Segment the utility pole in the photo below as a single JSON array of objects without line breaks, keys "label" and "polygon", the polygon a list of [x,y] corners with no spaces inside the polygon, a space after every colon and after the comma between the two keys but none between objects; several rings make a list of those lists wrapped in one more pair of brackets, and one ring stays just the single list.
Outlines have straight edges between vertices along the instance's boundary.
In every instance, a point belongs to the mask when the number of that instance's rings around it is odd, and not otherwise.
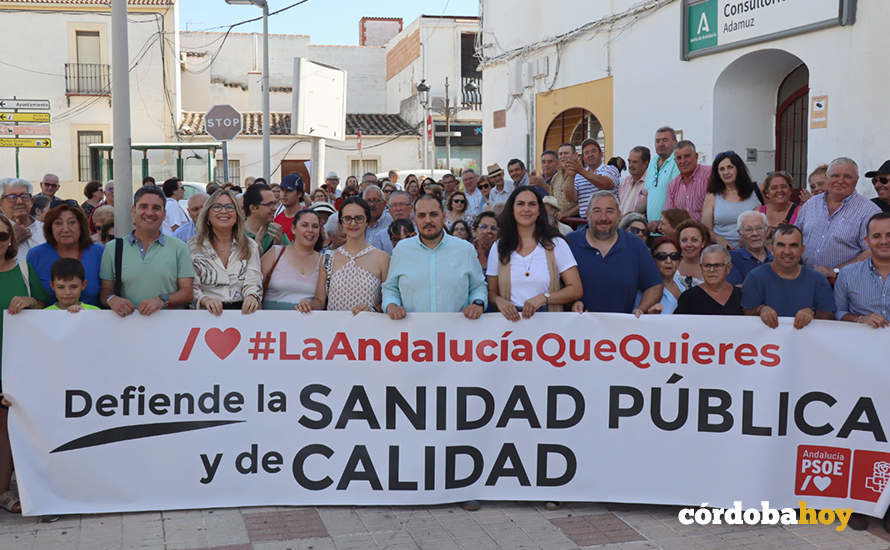
[{"label": "utility pole", "polygon": [[264,46],[263,69],[263,125],[262,129],[263,133],[263,176],[267,183],[271,185],[271,178],[270,129],[270,100],[269,67],[269,44],[268,21],[269,10],[267,1],[263,1],[261,5],[263,12],[263,32]]},{"label": "utility pole", "polygon": [[446,133],[446,169],[450,171],[451,169],[451,140],[450,117],[450,108],[449,85],[448,77],[446,75],[444,84],[445,92],[445,111]]},{"label": "utility pole", "polygon": [[132,226],[131,209],[133,192],[132,187],[131,131],[130,116],[129,67],[128,44],[127,0],[112,0],[112,77],[111,81],[113,110],[113,175],[115,195],[114,213],[116,237],[125,237],[130,231]]}]

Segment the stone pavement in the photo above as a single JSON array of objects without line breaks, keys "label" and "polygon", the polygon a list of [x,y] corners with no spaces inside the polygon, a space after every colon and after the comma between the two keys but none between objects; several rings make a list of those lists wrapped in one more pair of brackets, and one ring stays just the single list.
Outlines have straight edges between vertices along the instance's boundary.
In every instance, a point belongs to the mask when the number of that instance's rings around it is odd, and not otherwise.
[{"label": "stone pavement", "polygon": [[868,532],[836,531],[834,526],[683,526],[676,520],[679,507],[590,503],[564,503],[559,510],[549,511],[540,503],[486,502],[479,512],[466,512],[456,505],[413,507],[275,507],[67,516],[51,523],[0,512],[0,550],[91,550],[95,549],[226,550],[446,550],[529,549],[562,550],[592,547],[605,550],[765,549],[790,550],[817,549],[890,549],[890,536],[874,521]]}]

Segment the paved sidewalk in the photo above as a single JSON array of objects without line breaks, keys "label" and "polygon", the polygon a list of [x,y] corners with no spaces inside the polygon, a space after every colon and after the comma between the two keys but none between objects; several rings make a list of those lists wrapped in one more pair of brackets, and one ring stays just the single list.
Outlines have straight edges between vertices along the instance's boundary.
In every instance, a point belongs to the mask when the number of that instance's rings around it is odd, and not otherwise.
[{"label": "paved sidewalk", "polygon": [[874,521],[869,532],[838,531],[832,526],[682,526],[677,519],[678,507],[589,503],[565,503],[559,510],[547,511],[541,503],[485,502],[479,512],[466,512],[456,505],[407,507],[276,507],[68,516],[51,523],[0,512],[0,550],[91,550],[95,549],[234,550],[448,550],[527,549],[566,550],[584,548],[611,550],[663,549],[668,550],[717,549],[721,548],[798,550],[809,549],[890,549],[890,536]]}]

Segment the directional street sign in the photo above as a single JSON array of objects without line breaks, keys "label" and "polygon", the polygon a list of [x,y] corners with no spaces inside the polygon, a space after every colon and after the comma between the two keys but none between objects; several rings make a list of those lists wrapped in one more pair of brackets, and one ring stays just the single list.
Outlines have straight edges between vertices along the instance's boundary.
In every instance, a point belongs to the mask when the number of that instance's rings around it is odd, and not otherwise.
[{"label": "directional street sign", "polygon": [[0,121],[13,122],[50,122],[51,118],[50,113],[25,113],[21,112],[17,113],[9,112],[0,112]]},{"label": "directional street sign", "polygon": [[219,141],[226,141],[234,139],[242,131],[242,118],[240,113],[230,105],[214,105],[206,114],[204,118],[205,130],[210,136]]},{"label": "directional street sign", "polygon": [[0,147],[10,147],[33,148],[51,148],[51,139],[47,138],[4,138],[0,137]]},{"label": "directional street sign", "polygon": [[41,124],[19,125],[0,123],[0,136],[20,135],[43,136],[49,136],[51,133],[51,126],[48,124]]},{"label": "directional street sign", "polygon": [[17,109],[40,110],[50,110],[50,100],[18,99],[0,99],[0,109]]}]

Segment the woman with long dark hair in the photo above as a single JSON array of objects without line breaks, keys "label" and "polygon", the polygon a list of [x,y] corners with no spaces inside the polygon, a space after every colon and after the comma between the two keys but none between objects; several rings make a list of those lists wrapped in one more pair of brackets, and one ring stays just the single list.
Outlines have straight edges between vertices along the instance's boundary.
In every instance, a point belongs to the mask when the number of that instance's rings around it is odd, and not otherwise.
[{"label": "woman with long dark hair", "polygon": [[508,198],[500,222],[500,238],[491,247],[497,254],[489,254],[487,268],[489,299],[508,320],[517,321],[521,318],[529,318],[545,307],[550,311],[561,311],[563,304],[572,303],[580,298],[583,292],[576,262],[568,245],[556,228],[549,224],[540,191],[527,185],[515,189]]},{"label": "woman with long dark hair", "polygon": [[762,201],[743,161],[739,155],[732,151],[727,151],[717,155],[714,160],[708,185],[708,192],[704,200],[702,214],[702,222],[711,232],[712,239],[715,243],[734,248],[739,248],[739,236],[737,230],[737,219],[742,212],[755,209],[761,205]]},{"label": "woman with long dark hair", "polygon": [[320,250],[323,246],[324,236],[321,231],[320,219],[315,211],[307,209],[296,212],[293,225],[295,238],[290,245],[273,245],[262,257],[262,271],[264,275],[263,309],[298,309],[301,301],[314,298],[321,262]]}]

